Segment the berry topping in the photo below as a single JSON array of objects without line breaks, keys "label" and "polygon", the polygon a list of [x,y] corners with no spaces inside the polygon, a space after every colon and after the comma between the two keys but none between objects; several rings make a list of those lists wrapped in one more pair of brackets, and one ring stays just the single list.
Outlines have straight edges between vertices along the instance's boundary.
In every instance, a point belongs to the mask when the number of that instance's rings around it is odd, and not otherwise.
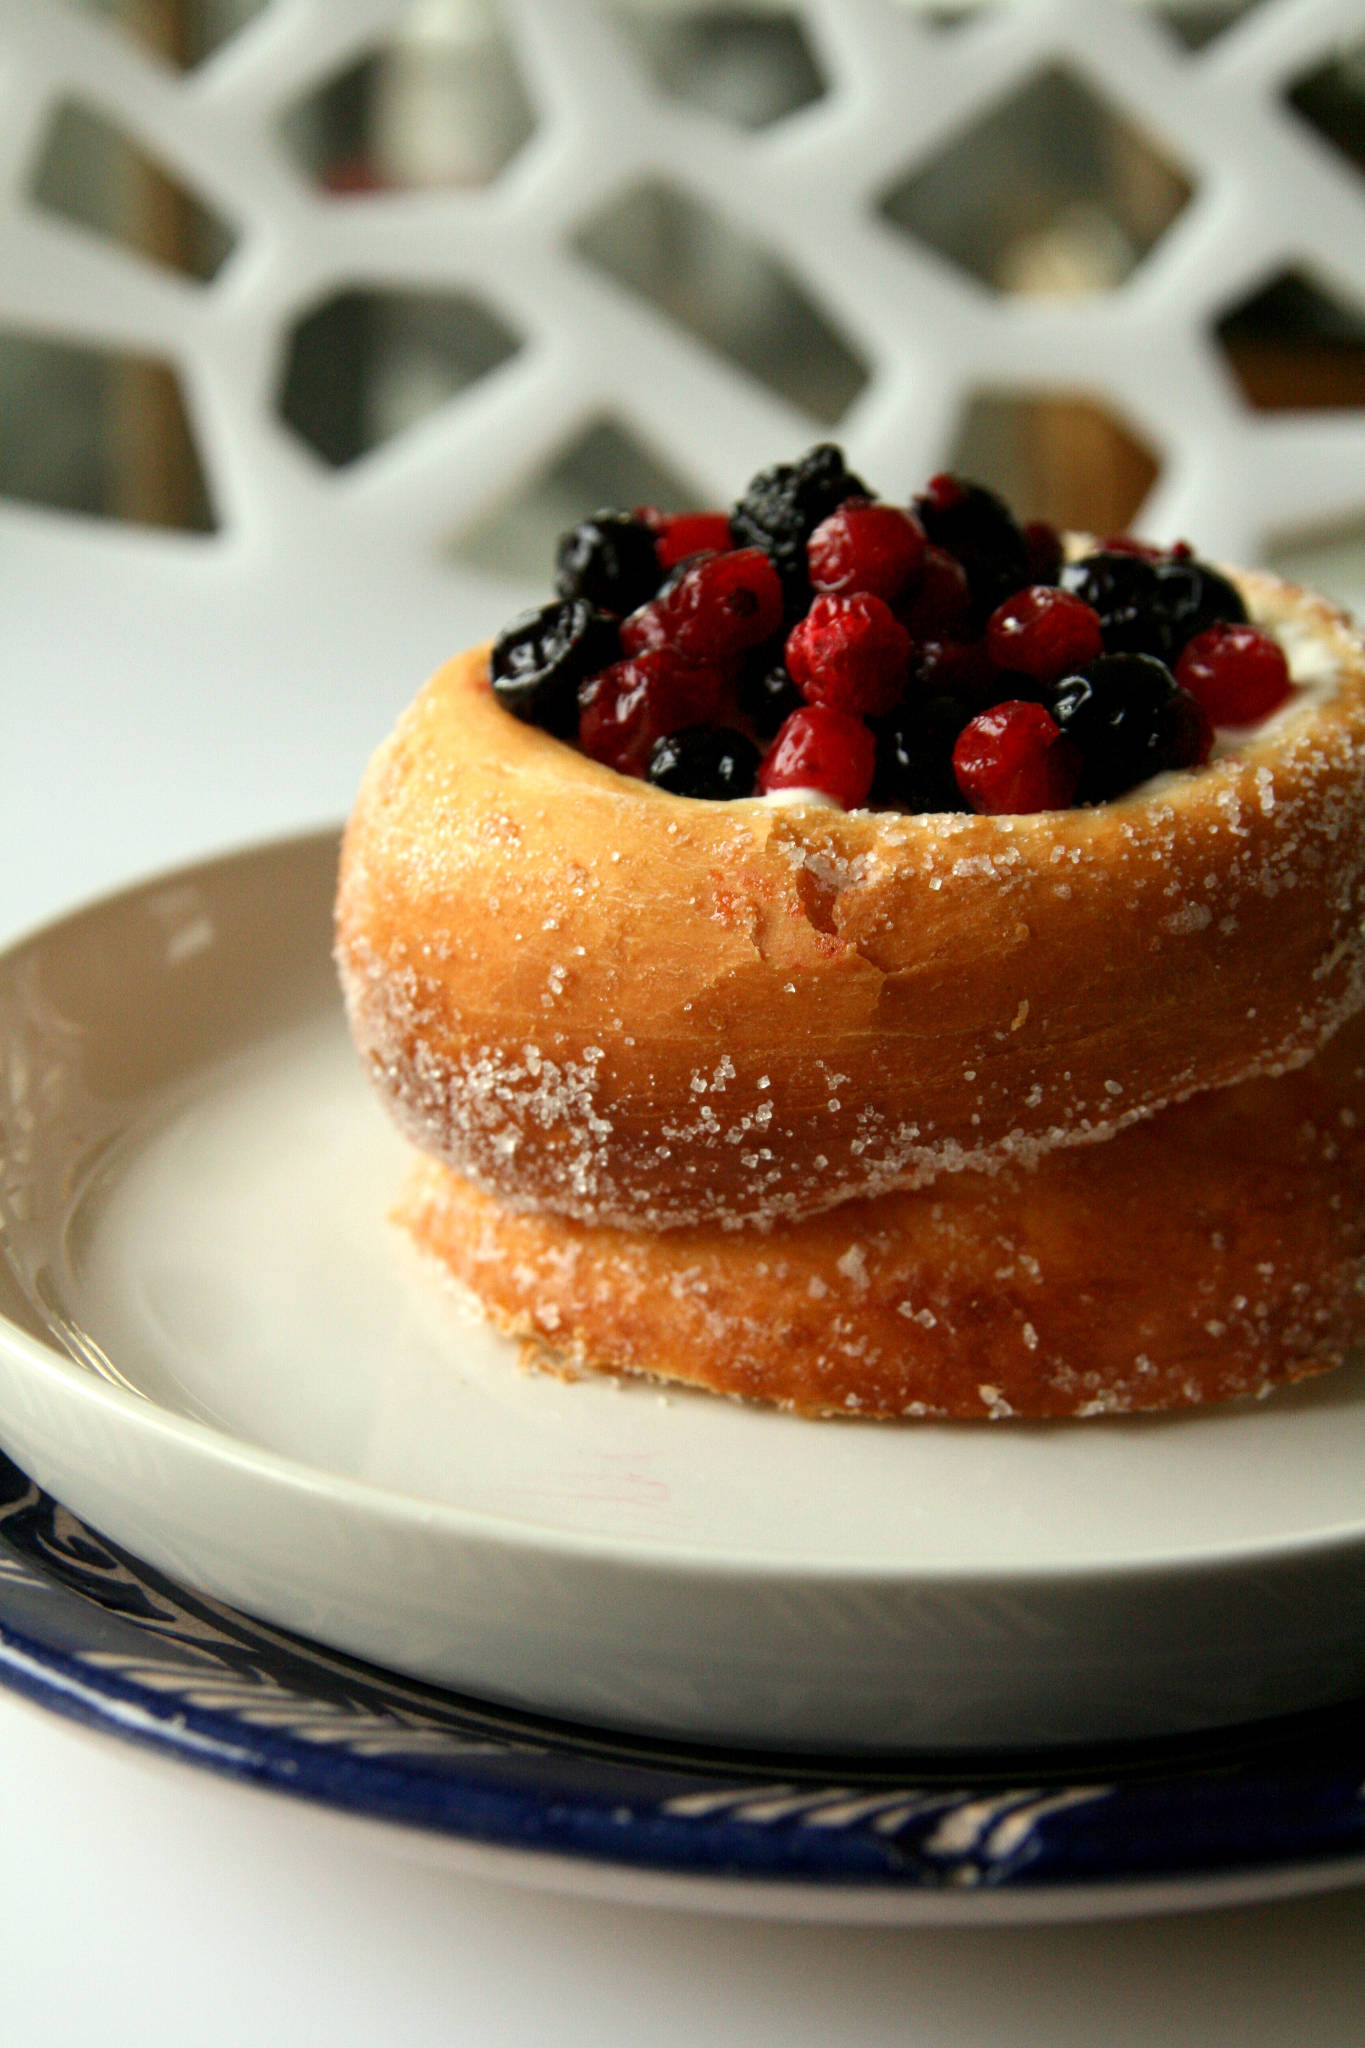
[{"label": "berry topping", "polygon": [[621,643],[627,656],[666,646],[694,662],[728,662],[775,635],[783,622],[782,586],[770,560],[760,549],[750,547],[726,553],[694,556],[673,572],[654,598],[622,623]]},{"label": "berry topping", "polygon": [[582,683],[578,693],[578,744],[586,755],[625,774],[642,777],[647,773],[654,743],[665,735],[688,726],[713,722],[721,716],[728,688],[726,676],[717,669],[688,662],[672,649],[660,648],[614,663]]},{"label": "berry topping", "polygon": [[698,512],[669,516],[650,508],[641,508],[635,516],[647,523],[654,535],[657,559],[660,569],[667,572],[699,552],[727,552],[733,544],[728,516],[724,513]]},{"label": "berry topping", "polygon": [[1017,592],[995,609],[988,622],[985,637],[987,652],[997,667],[1023,674],[1038,682],[1051,682],[1097,658],[1104,651],[1099,615],[1079,598],[1053,585],[1034,585]]},{"label": "berry topping", "polygon": [[784,720],[804,702],[785,664],[783,643],[779,642],[753,650],[742,665],[736,693],[738,709],[761,739],[772,739]]},{"label": "berry topping", "polygon": [[1078,752],[1041,704],[1011,699],[975,716],[964,728],[953,747],[952,764],[958,786],[974,811],[992,814],[1019,814],[1070,807],[1075,795],[1081,766]]},{"label": "berry topping", "polygon": [[900,696],[908,676],[912,645],[909,635],[880,597],[860,593],[852,596],[825,595],[816,599],[804,619],[789,634],[786,645],[787,668],[805,700],[858,716],[876,716],[890,711]]},{"label": "berry topping", "polygon": [[731,728],[697,725],[666,735],[654,743],[648,767],[648,780],[674,794],[708,800],[720,800],[749,797],[753,792],[760,759],[758,748],[743,734]]},{"label": "berry topping", "polygon": [[911,513],[888,503],[849,499],[819,524],[806,546],[810,580],[816,592],[839,594],[870,593],[892,605],[915,577],[921,565],[925,548],[925,533]]},{"label": "berry topping", "polygon": [[1284,651],[1271,636],[1247,624],[1218,624],[1201,631],[1184,646],[1175,670],[1177,682],[1196,700],[1213,725],[1229,727],[1249,726],[1270,714],[1288,699],[1293,687]]},{"label": "berry topping", "polygon": [[785,721],[761,765],[758,785],[763,793],[789,789],[815,790],[850,810],[864,803],[871,789],[876,762],[876,741],[870,729],[858,718],[818,703],[798,709]]},{"label": "berry topping", "polygon": [[647,601],[658,588],[662,572],[656,552],[655,535],[640,518],[619,512],[601,510],[562,536],[557,550],[555,586],[560,596],[567,599],[583,598],[599,609],[623,616]]},{"label": "berry topping", "polygon": [[1168,634],[1159,604],[1155,564],[1145,551],[1107,548],[1062,567],[1060,586],[1090,607],[1099,617],[1106,653],[1142,653],[1162,657],[1169,649]]},{"label": "berry topping", "polygon": [[966,570],[975,618],[982,622],[1008,594],[1022,586],[1029,579],[1030,563],[1026,538],[1002,500],[985,487],[942,472],[931,479],[925,493],[912,506],[930,541],[955,557]]},{"label": "berry topping", "polygon": [[953,747],[972,714],[962,700],[948,693],[915,693],[909,694],[878,730],[876,770],[871,795],[874,804],[914,813],[960,811],[965,804],[952,768]]},{"label": "berry topping", "polygon": [[512,621],[495,640],[490,663],[491,685],[500,703],[521,720],[538,725],[563,738],[573,734],[578,720],[577,694],[580,683],[590,674],[617,659],[620,649],[617,622],[581,598],[525,612]]},{"label": "berry topping", "polygon": [[1076,745],[1084,762],[1075,795],[1077,803],[1103,803],[1172,765],[1172,754],[1183,715],[1174,704],[1177,689],[1172,674],[1161,661],[1143,654],[1106,655],[1088,665],[1086,672],[1064,678],[1050,689],[1046,705],[1067,737]]},{"label": "berry topping", "polygon": [[1170,702],[1170,734],[1166,766],[1170,769],[1188,769],[1203,765],[1210,757],[1214,739],[1213,723],[1195,697],[1183,688],[1178,688]]},{"label": "berry topping", "polygon": [[897,614],[915,640],[964,640],[970,628],[972,609],[971,593],[966,570],[953,555],[932,544],[925,548],[918,583],[914,590],[897,605]]},{"label": "berry topping", "polygon": [[1034,584],[1057,583],[1064,559],[1064,550],[1061,536],[1051,524],[1045,521],[1027,521],[1022,528],[1028,559],[1028,580]]},{"label": "berry topping", "polygon": [[918,694],[947,694],[961,698],[975,709],[982,709],[1008,696],[1025,695],[1022,689],[1002,688],[1000,672],[990,658],[984,641],[930,640],[918,645],[913,654],[907,700]]},{"label": "berry topping", "polygon": [[736,545],[761,547],[771,556],[782,582],[790,616],[797,617],[811,597],[805,548],[812,531],[849,497],[869,498],[866,486],[846,469],[841,450],[832,443],[820,443],[793,465],[779,465],[755,476],[733,509],[729,520]]},{"label": "berry topping", "polygon": [[1215,570],[1187,554],[1163,559],[1156,564],[1160,608],[1167,622],[1169,658],[1177,657],[1188,641],[1217,622],[1246,623],[1247,614],[1242,599],[1230,582]]}]

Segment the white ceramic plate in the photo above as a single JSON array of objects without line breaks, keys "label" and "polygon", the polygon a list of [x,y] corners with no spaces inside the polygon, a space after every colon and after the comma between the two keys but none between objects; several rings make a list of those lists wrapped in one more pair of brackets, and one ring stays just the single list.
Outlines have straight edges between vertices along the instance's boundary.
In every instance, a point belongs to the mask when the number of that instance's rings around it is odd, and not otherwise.
[{"label": "white ceramic plate", "polygon": [[814,1423],[654,1386],[526,1374],[511,1347],[466,1316],[386,1220],[405,1162],[350,1053],[333,986],[327,941],[335,840],[323,835],[222,859],[100,903],[16,947],[0,963],[0,1214],[12,1273],[0,1309],[0,1443],[43,1485],[94,1526],[184,1583],[335,1647],[487,1698],[620,1728],[758,1745],[947,1749],[1121,1739],[1228,1724],[1345,1698],[1365,1682],[1365,1373],[1355,1368],[1261,1404],[1177,1417],[1038,1426]]}]

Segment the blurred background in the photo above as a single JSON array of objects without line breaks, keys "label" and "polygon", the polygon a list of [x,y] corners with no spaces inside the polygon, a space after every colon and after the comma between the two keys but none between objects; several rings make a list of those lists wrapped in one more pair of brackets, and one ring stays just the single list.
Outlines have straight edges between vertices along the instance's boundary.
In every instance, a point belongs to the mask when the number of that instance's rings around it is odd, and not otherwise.
[{"label": "blurred background", "polygon": [[[1059,51],[874,193],[878,222],[974,291],[1014,302],[1095,302],[1131,283],[1190,203],[1200,174],[1175,143],[1117,104]],[[510,173],[538,129],[537,93],[515,36],[517,11],[488,0],[416,0],[372,12],[377,27],[278,115],[278,140],[310,188],[340,204],[374,195],[482,191]],[[806,438],[837,437],[865,410],[876,367],[855,323],[776,251],[679,182],[643,174],[587,207],[570,237],[574,260],[654,312],[810,425]],[[0,497],[70,514],[208,534],[225,520],[181,380],[167,361],[0,320]],[[511,361],[523,343],[512,316],[482,291],[357,279],[321,290],[280,336],[272,394],[278,422],[313,462],[342,474]],[[933,456],[1000,488],[1022,513],[1106,533],[1139,518],[1159,477],[1163,451],[1118,407],[1063,375],[1054,389],[977,387],[943,424]],[[819,38],[798,6],[779,0],[612,0],[601,7],[656,93],[734,132],[771,137],[820,106],[832,83]],[[106,109],[74,96],[62,98],[22,168],[25,202],[202,287],[214,285],[240,256],[238,223]],[[1365,308],[1322,273],[1290,260],[1215,309],[1212,341],[1242,403],[1257,413],[1334,414],[1365,406]],[[699,483],[639,435],[601,418],[587,422],[509,491],[456,524],[443,548],[454,565],[543,583],[556,532],[595,504],[688,503]],[[1365,14],[1356,29],[1312,44],[1282,97],[1319,151],[1365,175]],[[208,64],[266,9],[266,0],[86,0],[79,7],[179,74]],[[1365,476],[1358,505],[1277,536],[1262,550],[1365,600]],[[1174,46],[1197,55],[1246,24],[1250,0],[1173,0],[1147,8]],[[946,44],[1001,9],[969,6],[917,7],[903,3]]]}]

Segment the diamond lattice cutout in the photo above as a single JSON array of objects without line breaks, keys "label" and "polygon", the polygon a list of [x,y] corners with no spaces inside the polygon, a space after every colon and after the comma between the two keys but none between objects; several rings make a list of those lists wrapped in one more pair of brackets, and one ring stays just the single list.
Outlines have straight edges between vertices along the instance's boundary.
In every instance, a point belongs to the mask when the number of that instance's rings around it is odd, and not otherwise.
[{"label": "diamond lattice cutout", "polygon": [[576,246],[588,258],[655,307],[673,323],[744,371],[746,375],[815,419],[830,424],[840,419],[867,382],[867,368],[849,341],[819,307],[788,266],[711,209],[673,185],[653,182],[639,185],[589,220],[576,237]]},{"label": "diamond lattice cutout", "polygon": [[1328,61],[1297,79],[1287,96],[1290,104],[1320,135],[1358,169],[1365,172],[1365,36],[1336,51]]},{"label": "diamond lattice cutout", "polygon": [[1365,305],[1330,291],[1302,271],[1284,271],[1233,309],[1218,324],[1217,335],[1237,379],[1250,404],[1260,410],[1316,410],[1365,405]]},{"label": "diamond lattice cutout", "polygon": [[37,206],[64,217],[142,257],[201,282],[213,278],[232,250],[236,238],[229,224],[111,122],[75,101],[61,105],[49,126],[30,181],[30,193]]},{"label": "diamond lattice cutout", "polygon": [[1129,529],[1160,474],[1156,456],[1115,411],[1084,396],[1060,392],[980,392],[972,396],[963,412],[951,466],[999,491],[1022,517],[1045,519],[1062,529],[1104,536]]},{"label": "diamond lattice cutout", "polygon": [[741,129],[762,129],[822,97],[827,85],[799,15],[779,9],[721,5],[699,8],[689,13],[618,9],[616,14],[622,30],[636,48],[659,91]]},{"label": "diamond lattice cutout", "polygon": [[944,149],[884,192],[880,211],[896,226],[997,292],[1029,296],[1071,296],[1108,290],[1122,284],[1181,213],[1194,189],[1164,145],[1076,75],[1061,67],[1049,67],[955,135]]},{"label": "diamond lattice cutout", "polygon": [[341,468],[390,440],[508,361],[520,348],[520,337],[488,306],[467,295],[354,290],[334,295],[299,321],[289,338],[280,403],[281,417],[330,465]]},{"label": "diamond lattice cutout", "polygon": [[165,0],[99,0],[74,0],[74,4],[87,14],[116,22],[118,31],[154,57],[185,71],[194,67],[228,41],[269,5],[271,0],[200,0],[195,6],[168,5]]}]

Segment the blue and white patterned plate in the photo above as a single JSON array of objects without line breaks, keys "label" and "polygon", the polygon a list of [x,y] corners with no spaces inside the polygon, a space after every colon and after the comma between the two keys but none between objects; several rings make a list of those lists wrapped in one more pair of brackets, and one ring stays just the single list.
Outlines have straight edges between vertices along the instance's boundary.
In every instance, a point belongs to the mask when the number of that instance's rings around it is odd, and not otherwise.
[{"label": "blue and white patterned plate", "polygon": [[522,1877],[650,1898],[865,1919],[1043,1918],[1277,1894],[1349,1882],[1365,1873],[1365,1702],[1199,1739],[1041,1757],[806,1759],[666,1746],[534,1718],[399,1678],[271,1628],[183,1589],[100,1538],[0,1457],[0,1678],[17,1691],[74,1719],[217,1772],[468,1846],[520,1854]]}]

